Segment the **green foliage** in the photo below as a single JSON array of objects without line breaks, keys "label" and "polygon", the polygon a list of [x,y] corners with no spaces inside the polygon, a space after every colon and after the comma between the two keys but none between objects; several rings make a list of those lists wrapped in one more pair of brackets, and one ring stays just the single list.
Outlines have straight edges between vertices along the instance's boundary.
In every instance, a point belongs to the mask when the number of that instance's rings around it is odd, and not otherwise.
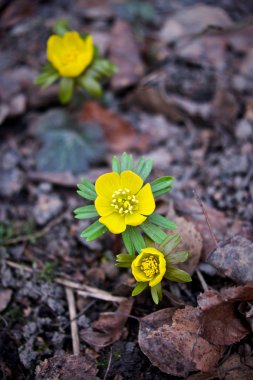
[{"label": "green foliage", "polygon": [[100,98],[103,94],[102,86],[101,86],[100,82],[105,79],[111,77],[117,70],[116,66],[106,59],[102,58],[96,58],[92,63],[87,70],[76,79],[77,84],[87,92],[91,96],[96,98]]},{"label": "green foliage", "polygon": [[85,206],[78,208],[74,210],[75,218],[80,219],[87,219],[97,217],[99,216],[96,210],[94,205],[88,205],[86,206]]},{"label": "green foliage", "polygon": [[130,226],[127,226],[127,228],[129,232],[129,238],[130,238],[135,249],[136,249],[138,253],[139,251],[140,253],[141,249],[145,248],[145,242],[143,237],[140,232],[138,228]]},{"label": "green foliage", "polygon": [[137,174],[145,181],[151,172],[152,170],[153,164],[152,160],[148,159],[146,159],[143,157],[138,161],[137,166],[135,170],[136,174]]},{"label": "green foliage", "polygon": [[132,240],[130,231],[128,227],[127,227],[125,231],[122,234],[122,238],[127,251],[129,254],[134,255],[135,251],[135,248]]},{"label": "green foliage", "polygon": [[147,287],[148,286],[148,282],[139,282],[139,284],[138,282],[132,292],[132,296],[135,296],[143,292]]},{"label": "green foliage", "polygon": [[59,98],[62,104],[65,104],[69,102],[72,97],[74,88],[74,80],[71,78],[61,78],[60,82],[59,91]]},{"label": "green foliage", "polygon": [[131,266],[132,261],[134,260],[135,256],[130,254],[118,254],[116,257],[116,264],[114,264],[118,267],[126,268],[130,268]]},{"label": "green foliage", "polygon": [[172,221],[156,213],[154,213],[149,216],[148,217],[149,222],[150,222],[158,226],[169,230],[173,230],[176,229],[176,225],[175,222]]},{"label": "green foliage", "polygon": [[162,290],[161,283],[160,283],[155,286],[151,287],[151,292],[152,298],[155,304],[158,304],[162,299]]},{"label": "green foliage", "polygon": [[69,23],[67,19],[62,18],[57,20],[56,21],[53,27],[53,31],[54,33],[59,35],[62,36],[67,32],[70,31],[70,27]]},{"label": "green foliage", "polygon": [[181,238],[179,234],[170,234],[172,235],[167,235],[158,248],[160,250],[163,252],[164,252],[165,256],[169,255],[173,249],[174,249],[177,247],[181,240]]},{"label": "green foliage", "polygon": [[174,177],[170,176],[165,176],[157,179],[152,182],[151,181],[151,186],[154,197],[156,198],[170,191],[174,180]]},{"label": "green foliage", "polygon": [[86,199],[91,200],[95,200],[97,196],[94,185],[89,181],[85,179],[83,179],[81,184],[78,184],[77,186],[79,190],[77,192],[80,196]]},{"label": "green foliage", "polygon": [[166,239],[167,235],[166,233],[162,231],[162,230],[152,223],[150,223],[147,219],[145,222],[140,225],[140,227],[149,238],[155,242],[159,244],[160,244]]},{"label": "green foliage", "polygon": [[58,72],[57,71],[52,65],[51,63],[46,63],[42,68],[42,70],[40,74],[35,78],[34,83],[41,86],[43,88],[45,88],[51,85],[52,84],[60,77]]},{"label": "green foliage", "polygon": [[86,238],[87,241],[91,241],[96,239],[104,234],[107,230],[107,228],[97,220],[98,221],[96,221],[83,231],[82,232],[80,236]]},{"label": "green foliage", "polygon": [[186,272],[180,269],[174,267],[170,267],[170,265],[167,269],[164,277],[170,281],[181,282],[191,282],[192,280],[190,275]]}]

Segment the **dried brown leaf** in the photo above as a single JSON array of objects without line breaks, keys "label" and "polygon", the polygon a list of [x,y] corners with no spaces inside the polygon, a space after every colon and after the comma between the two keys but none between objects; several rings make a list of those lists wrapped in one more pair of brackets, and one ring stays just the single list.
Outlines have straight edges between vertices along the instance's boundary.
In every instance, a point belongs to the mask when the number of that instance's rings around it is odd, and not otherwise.
[{"label": "dried brown leaf", "polygon": [[80,335],[83,340],[92,346],[97,347],[105,347],[111,344],[120,339],[122,334],[125,323],[132,308],[133,300],[129,299],[121,302],[116,312],[101,313],[99,319],[93,323],[93,328],[84,329],[80,331]]},{"label": "dried brown leaf", "polygon": [[125,88],[133,85],[137,83],[139,79],[143,76],[144,72],[144,67],[142,62],[140,56],[136,42],[131,28],[127,22],[122,20],[117,20],[113,26],[112,30],[111,43],[109,48],[110,52],[110,58],[113,63],[118,67],[118,72],[112,77],[111,84],[113,89],[117,90]]},{"label": "dried brown leaf", "polygon": [[236,353],[232,355],[219,367],[218,372],[219,378],[221,378],[227,380],[252,380],[253,378],[253,357],[242,358],[237,354]]},{"label": "dried brown leaf", "polygon": [[133,147],[137,147],[142,150],[147,144],[147,139],[143,136],[138,135],[129,121],[125,119],[121,116],[103,107],[96,102],[90,101],[85,103],[85,104],[81,111],[80,116],[81,121],[90,121],[98,123],[103,129],[107,142],[112,149],[117,152],[122,152],[122,151],[131,149]]},{"label": "dried brown leaf", "polygon": [[238,301],[240,302],[253,300],[253,283],[244,286],[227,288],[219,292],[213,290],[209,290],[205,292],[198,297],[198,303],[201,311],[199,317],[201,325],[200,335],[212,343],[218,345],[220,344],[229,345],[239,341],[247,335],[250,331],[245,321],[238,311]]},{"label": "dried brown leaf", "polygon": [[222,348],[211,344],[206,340],[199,336],[199,331],[200,327],[198,319],[198,309],[187,305],[184,309],[175,310],[174,308],[164,309],[149,315],[141,320],[139,334],[139,345],[144,354],[148,357],[152,364],[158,367],[163,372],[177,376],[187,376],[190,371],[199,370],[206,372],[214,368],[222,353]]},{"label": "dried brown leaf", "polygon": [[238,283],[245,283],[253,281],[253,242],[244,237],[237,235],[219,244],[219,247],[212,251],[208,257],[208,262],[212,265],[223,275],[230,278]]},{"label": "dried brown leaf", "polygon": [[81,356],[61,355],[63,356],[55,356],[49,359],[45,359],[41,364],[36,367],[36,380],[67,380],[71,379],[80,380],[100,380],[96,375],[98,371],[96,367],[95,362],[89,355]]},{"label": "dried brown leaf", "polygon": [[178,251],[182,251],[185,250],[189,252],[189,259],[184,263],[179,266],[182,269],[186,271],[192,275],[194,272],[199,262],[201,255],[203,243],[202,245],[202,238],[195,226],[191,221],[187,221],[184,217],[177,217],[173,219],[177,225],[177,230],[176,228],[175,233],[179,233],[181,237],[182,241],[177,248]]}]

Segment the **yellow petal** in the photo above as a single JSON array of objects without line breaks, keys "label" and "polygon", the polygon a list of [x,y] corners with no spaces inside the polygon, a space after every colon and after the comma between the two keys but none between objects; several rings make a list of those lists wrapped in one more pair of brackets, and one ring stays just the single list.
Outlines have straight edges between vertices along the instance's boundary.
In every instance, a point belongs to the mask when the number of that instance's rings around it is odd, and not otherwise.
[{"label": "yellow petal", "polygon": [[121,187],[119,174],[112,172],[111,173],[107,173],[100,176],[97,180],[95,184],[95,189],[97,194],[100,196],[107,198],[111,200],[112,196],[113,193]]},{"label": "yellow petal", "polygon": [[60,63],[59,61],[59,57],[64,47],[63,46],[63,42],[62,37],[61,37],[57,35],[54,35],[50,36],[47,42],[47,57],[50,62],[57,68],[58,64]]},{"label": "yellow petal", "polygon": [[129,170],[126,171],[123,171],[120,176],[121,176],[121,187],[124,188],[126,187],[127,188],[131,191],[131,194],[135,195],[141,188],[143,184],[143,179],[133,172]]},{"label": "yellow petal", "polygon": [[134,277],[137,282],[146,282],[150,280],[145,274],[142,270],[140,270],[138,266],[138,261],[140,260],[137,261],[138,256],[140,256],[139,254],[136,259],[132,261],[131,267],[132,273]]},{"label": "yellow petal", "polygon": [[112,213],[112,214],[105,216],[103,216],[99,219],[100,223],[104,224],[108,229],[111,232],[115,234],[119,234],[125,231],[126,228],[125,217],[117,213]]},{"label": "yellow petal", "polygon": [[149,215],[153,213],[155,209],[155,202],[153,194],[151,190],[151,188],[150,184],[146,184],[138,193],[135,198],[139,201],[138,206],[138,212],[145,215]]},{"label": "yellow petal", "polygon": [[94,203],[97,211],[100,216],[106,216],[114,212],[115,210],[111,205],[111,200],[110,200],[107,198],[101,197],[103,196],[98,196],[95,201]]},{"label": "yellow petal", "polygon": [[141,250],[141,254],[152,254],[158,256],[159,258],[162,257],[164,258],[164,254],[155,248],[153,247],[146,247],[148,248],[144,248]]},{"label": "yellow petal", "polygon": [[136,226],[140,225],[141,224],[145,221],[147,217],[144,216],[136,212],[132,214],[126,214],[125,217],[125,221],[127,225]]}]

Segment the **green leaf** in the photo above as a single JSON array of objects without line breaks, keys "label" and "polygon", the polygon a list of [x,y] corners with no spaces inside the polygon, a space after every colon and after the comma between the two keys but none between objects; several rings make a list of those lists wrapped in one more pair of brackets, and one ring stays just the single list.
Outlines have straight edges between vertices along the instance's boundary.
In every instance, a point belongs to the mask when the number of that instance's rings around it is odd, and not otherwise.
[{"label": "green leaf", "polygon": [[185,262],[188,258],[189,257],[189,253],[186,251],[180,251],[182,252],[169,253],[171,254],[167,255],[166,260],[169,264],[175,265],[176,264]]},{"label": "green leaf", "polygon": [[74,210],[75,216],[75,218],[80,219],[87,219],[97,217],[99,216],[96,209],[94,205],[89,205],[87,206],[81,207]]},{"label": "green leaf", "polygon": [[180,282],[191,282],[192,280],[190,275],[186,272],[180,269],[172,267],[169,267],[166,272],[164,277],[167,279],[171,281]]},{"label": "green leaf", "polygon": [[135,287],[132,292],[132,296],[135,296],[143,292],[146,287],[148,286],[148,282],[139,282]]},{"label": "green leaf", "polygon": [[167,234],[163,231],[158,228],[158,227],[146,220],[145,222],[140,225],[140,227],[149,238],[155,242],[159,244],[160,244],[167,238]]},{"label": "green leaf", "polygon": [[112,171],[119,174],[121,173],[120,164],[119,160],[117,156],[114,156],[112,160]]},{"label": "green leaf", "polygon": [[91,96],[96,98],[100,98],[103,94],[103,92],[102,88],[100,84],[92,75],[92,74],[87,71],[85,74],[78,78],[78,84]]},{"label": "green leaf", "polygon": [[172,230],[176,229],[176,223],[156,213],[151,214],[153,215],[148,216],[148,220],[152,223],[156,225],[167,229]]},{"label": "green leaf", "polygon": [[62,36],[68,31],[70,31],[69,23],[67,19],[57,19],[53,27],[54,34],[55,33],[59,35]]},{"label": "green leaf", "polygon": [[82,232],[80,236],[86,238],[87,241],[91,241],[103,235],[107,230],[106,226],[105,226],[98,221],[96,221],[83,231]]},{"label": "green leaf", "polygon": [[130,268],[133,260],[134,260],[135,256],[134,255],[126,254],[118,254],[116,257],[116,264],[114,264],[118,267]]},{"label": "green leaf", "polygon": [[59,77],[59,75],[57,72],[51,73],[43,72],[37,76],[34,81],[35,84],[39,85],[43,88],[45,88],[49,86],[55,82]]},{"label": "green leaf", "polygon": [[144,158],[144,161],[140,160],[138,164],[136,169],[136,173],[145,181],[151,172],[153,165],[153,161],[151,160],[145,160]]},{"label": "green leaf", "polygon": [[106,59],[97,59],[92,63],[91,68],[95,73],[96,71],[96,79],[100,80],[107,77],[111,77],[116,71],[117,73],[117,67],[108,60]]},{"label": "green leaf", "polygon": [[60,81],[59,92],[59,98],[61,102],[61,103],[65,104],[69,102],[71,99],[73,94],[74,84],[74,80],[71,78],[67,78],[63,77]]},{"label": "green leaf", "polygon": [[89,181],[85,179],[83,179],[82,184],[78,184],[77,186],[79,190],[79,191],[76,192],[82,197],[89,200],[94,200],[98,197],[97,196],[94,185]]},{"label": "green leaf", "polygon": [[145,160],[146,161],[144,157],[141,157],[137,163],[137,165],[135,171],[136,174],[140,175],[141,172],[145,164]]},{"label": "green leaf", "polygon": [[133,170],[133,159],[132,155],[130,155],[125,152],[122,154],[121,161],[121,172],[127,170]]},{"label": "green leaf", "polygon": [[161,243],[158,249],[160,249],[163,253],[164,251],[165,256],[169,255],[172,250],[177,247],[181,240],[181,238],[179,234],[170,234],[172,235],[167,235],[166,239]]},{"label": "green leaf", "polygon": [[151,182],[151,187],[154,197],[156,198],[166,193],[171,189],[174,179],[174,177],[170,176],[163,176],[165,177],[161,177]]},{"label": "green leaf", "polygon": [[129,254],[134,255],[135,251],[134,245],[132,240],[129,228],[129,226],[128,225],[126,229],[122,234],[122,238],[127,251]]},{"label": "green leaf", "polygon": [[158,304],[162,299],[162,292],[161,283],[157,284],[156,286],[152,287],[151,288],[151,292],[152,298],[155,304]]},{"label": "green leaf", "polygon": [[129,236],[130,234],[130,239],[131,239],[134,246],[137,251],[138,252],[139,252],[146,246],[143,237],[140,232],[137,228],[137,227],[128,226]]}]

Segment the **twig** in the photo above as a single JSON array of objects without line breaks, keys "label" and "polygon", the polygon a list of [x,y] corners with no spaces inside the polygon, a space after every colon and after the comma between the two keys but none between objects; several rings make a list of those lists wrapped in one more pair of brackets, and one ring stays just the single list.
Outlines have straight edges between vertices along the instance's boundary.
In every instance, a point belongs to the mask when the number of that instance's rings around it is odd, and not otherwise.
[{"label": "twig", "polygon": [[[53,278],[53,282],[72,289],[76,289],[78,294],[82,296],[89,297],[106,301],[107,301],[119,303],[127,299],[124,297],[114,296],[110,293],[106,291],[102,290],[98,288],[88,286],[84,284],[80,284],[60,277]],[[40,273],[43,271],[36,270],[36,271],[32,268],[28,266],[16,263],[9,260],[5,260],[4,262],[11,267],[18,269],[22,271],[26,271],[31,273],[36,272],[36,273]]]},{"label": "twig", "polygon": [[193,193],[202,210],[206,220],[206,222],[208,226],[210,234],[216,246],[217,249],[219,245],[212,228],[211,225],[210,221],[205,208],[203,203],[198,194],[194,189],[193,192]]},{"label": "twig", "polygon": [[68,212],[65,212],[59,216],[51,221],[43,228],[39,231],[37,231],[32,234],[28,234],[14,238],[4,241],[3,245],[7,246],[8,245],[14,245],[18,243],[40,238],[47,234],[54,226],[58,224],[64,219]]},{"label": "twig", "polygon": [[201,284],[204,291],[206,291],[210,288],[209,287],[206,282],[201,272],[197,269],[196,268],[196,272],[199,280]]},{"label": "twig", "polygon": [[104,376],[103,380],[106,380],[108,374],[110,369],[112,358],[112,348],[111,346],[110,353],[108,364],[105,375]]},{"label": "twig", "polygon": [[72,340],[73,354],[75,355],[79,355],[80,351],[80,343],[79,339],[77,322],[76,317],[76,309],[75,304],[74,293],[72,289],[66,287],[65,290],[68,304],[70,320],[71,332]]},{"label": "twig", "polygon": [[107,292],[103,291],[97,288],[95,292],[81,291],[83,290],[77,290],[77,294],[81,296],[88,297],[90,297],[106,301],[114,302],[119,303],[127,299],[124,297],[120,297],[114,296]]}]

